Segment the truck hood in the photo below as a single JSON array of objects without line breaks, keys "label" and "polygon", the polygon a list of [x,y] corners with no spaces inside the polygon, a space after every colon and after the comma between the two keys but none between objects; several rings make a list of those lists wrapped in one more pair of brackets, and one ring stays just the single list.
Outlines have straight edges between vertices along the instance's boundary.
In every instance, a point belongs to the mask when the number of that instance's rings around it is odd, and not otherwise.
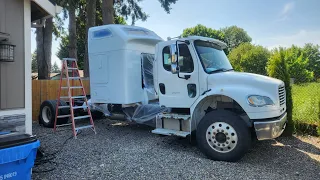
[{"label": "truck hood", "polygon": [[264,89],[268,89],[272,87],[272,89],[276,88],[277,90],[279,86],[281,86],[285,84],[280,80],[273,78],[261,75],[249,73],[238,72],[234,72],[230,71],[232,72],[225,72],[212,74],[208,76],[208,89],[213,86],[218,85],[223,85],[221,84],[228,85],[232,85],[236,87],[236,85],[247,86],[252,86],[255,88]]}]

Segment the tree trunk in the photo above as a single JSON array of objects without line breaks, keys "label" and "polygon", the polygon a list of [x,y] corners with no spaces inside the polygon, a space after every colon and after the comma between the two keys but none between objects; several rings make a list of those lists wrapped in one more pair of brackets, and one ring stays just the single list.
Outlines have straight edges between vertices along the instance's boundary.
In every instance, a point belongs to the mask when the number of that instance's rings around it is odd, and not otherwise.
[{"label": "tree trunk", "polygon": [[45,23],[45,27],[43,27],[37,28],[36,32],[37,52],[37,58],[36,56],[38,67],[38,79],[50,79],[51,64],[52,46],[52,41],[53,23],[52,18],[48,18]]},{"label": "tree trunk", "polygon": [[71,6],[68,8],[69,16],[69,58],[76,58],[77,60],[77,37],[76,20],[75,7]]},{"label": "tree trunk", "polygon": [[85,39],[86,37],[85,44],[85,49],[84,66],[84,77],[89,77],[89,68],[88,51],[88,32],[89,28],[95,26],[96,18],[96,0],[86,0],[86,9],[87,13],[86,26],[86,34]]},{"label": "tree trunk", "polygon": [[114,24],[114,8],[113,6],[114,0],[102,0],[102,12],[103,24]]}]

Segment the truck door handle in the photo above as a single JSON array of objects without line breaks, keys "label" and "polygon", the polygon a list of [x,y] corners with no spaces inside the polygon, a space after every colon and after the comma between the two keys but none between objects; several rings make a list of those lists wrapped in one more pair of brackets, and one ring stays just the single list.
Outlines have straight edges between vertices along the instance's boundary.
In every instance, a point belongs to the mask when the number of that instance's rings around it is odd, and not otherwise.
[{"label": "truck door handle", "polygon": [[160,92],[163,94],[167,93],[165,91],[165,85],[162,83],[160,83],[159,86]]}]

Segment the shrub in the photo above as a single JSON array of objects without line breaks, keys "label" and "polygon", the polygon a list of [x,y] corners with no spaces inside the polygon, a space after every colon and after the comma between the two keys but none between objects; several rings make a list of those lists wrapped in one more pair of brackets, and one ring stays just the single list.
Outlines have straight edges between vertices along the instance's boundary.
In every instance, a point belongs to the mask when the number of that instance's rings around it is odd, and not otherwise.
[{"label": "shrub", "polygon": [[314,80],[314,73],[308,70],[309,63],[309,59],[308,58],[301,48],[294,46],[291,47],[285,50],[285,60],[287,60],[289,73],[292,78],[294,78],[296,83],[302,83],[309,82]]},{"label": "shrub", "polygon": [[275,78],[280,79],[285,83],[286,95],[287,116],[288,121],[286,129],[284,133],[284,135],[292,135],[294,128],[293,122],[292,119],[292,107],[293,109],[290,81],[290,77],[288,69],[288,66],[285,57],[285,51],[282,47],[273,51],[273,54],[269,59],[267,67],[267,71],[269,75],[270,76]]}]

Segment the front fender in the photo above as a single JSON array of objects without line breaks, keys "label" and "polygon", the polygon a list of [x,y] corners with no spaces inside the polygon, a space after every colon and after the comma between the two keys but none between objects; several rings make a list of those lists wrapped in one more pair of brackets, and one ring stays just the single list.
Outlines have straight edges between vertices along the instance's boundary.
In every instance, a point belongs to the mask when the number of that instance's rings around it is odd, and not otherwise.
[{"label": "front fender", "polygon": [[[266,92],[261,89],[258,88],[238,85],[236,86],[229,85],[227,86],[217,86],[209,88],[211,90],[200,96],[191,107],[191,112],[193,112],[197,105],[199,103],[204,99],[209,96],[216,96],[221,95],[226,96],[232,99],[238,103],[243,109],[246,112],[250,119],[256,119],[269,118],[276,117],[279,113],[279,117],[282,113],[283,112],[280,112],[279,107],[276,105],[273,106],[257,107],[250,106],[247,101],[247,97],[250,95],[256,95],[267,96],[271,98],[274,102],[277,102],[277,97],[273,94]],[[274,113],[269,113],[272,112]]]}]

